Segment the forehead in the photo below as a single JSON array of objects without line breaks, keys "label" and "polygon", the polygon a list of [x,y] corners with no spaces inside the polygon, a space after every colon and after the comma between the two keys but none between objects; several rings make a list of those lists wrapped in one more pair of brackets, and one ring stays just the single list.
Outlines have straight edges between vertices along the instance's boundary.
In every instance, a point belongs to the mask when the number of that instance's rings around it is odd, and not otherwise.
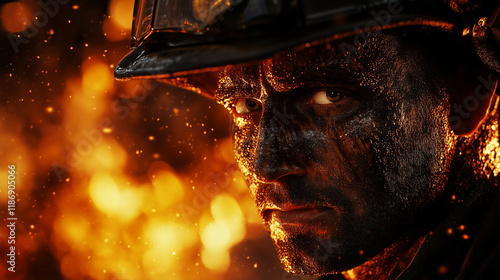
[{"label": "forehead", "polygon": [[313,46],[295,49],[280,53],[268,59],[249,64],[227,66],[220,77],[218,99],[225,95],[237,95],[242,94],[256,98],[262,97],[266,93],[263,89],[266,85],[269,90],[280,93],[289,92],[305,86],[314,87],[316,82],[318,87],[323,84],[359,82],[370,72],[374,72],[378,68],[387,69],[398,60],[399,54],[400,36],[393,34],[379,34],[367,40],[360,42],[350,38],[323,43]]}]

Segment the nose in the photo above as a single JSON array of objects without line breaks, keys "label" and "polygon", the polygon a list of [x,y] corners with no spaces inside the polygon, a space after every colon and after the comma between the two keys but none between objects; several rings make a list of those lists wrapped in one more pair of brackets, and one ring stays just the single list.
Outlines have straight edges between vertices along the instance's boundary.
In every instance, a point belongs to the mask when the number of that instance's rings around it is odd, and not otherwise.
[{"label": "nose", "polygon": [[265,183],[274,183],[287,176],[303,176],[306,172],[305,164],[299,161],[304,156],[305,151],[300,148],[300,130],[292,120],[283,120],[283,114],[277,114],[275,109],[270,106],[265,106],[263,114],[260,120],[260,126],[257,146],[256,147],[254,163],[254,171],[256,179]]}]

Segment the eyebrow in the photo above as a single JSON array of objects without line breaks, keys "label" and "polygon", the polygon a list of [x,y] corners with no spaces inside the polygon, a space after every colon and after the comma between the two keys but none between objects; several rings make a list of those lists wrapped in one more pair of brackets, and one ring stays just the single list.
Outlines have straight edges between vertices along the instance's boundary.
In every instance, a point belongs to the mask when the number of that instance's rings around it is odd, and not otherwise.
[{"label": "eyebrow", "polygon": [[[346,81],[350,83],[354,82],[352,75],[349,75],[346,69],[350,63],[346,63],[342,58],[336,57],[333,59],[321,59],[311,64],[305,63],[301,72],[303,75],[287,78],[286,84],[282,83],[283,87],[281,88],[272,87],[278,92],[295,92],[302,91],[308,88],[321,87],[327,84],[336,84],[336,81]],[[260,98],[261,89],[260,80],[256,88],[252,82],[243,82],[239,76],[231,80],[231,74],[223,74],[219,80],[219,85],[214,97],[217,102],[228,108],[235,99],[240,98]],[[267,80],[267,84],[280,84],[280,83]],[[269,76],[268,72],[263,76]],[[260,67],[264,68],[262,64]],[[319,57],[324,57],[320,55]]]},{"label": "eyebrow", "polygon": [[253,97],[255,98],[259,96],[256,93],[256,88],[249,83],[243,83],[233,82],[229,75],[225,75],[219,79],[218,87],[215,93],[214,98],[216,102],[222,105],[227,108],[230,108],[233,101],[240,97]]},{"label": "eyebrow", "polygon": [[284,82],[282,78],[277,81],[267,80],[272,86],[275,91],[279,93],[294,92],[299,92],[311,88],[317,88],[349,84],[356,84],[358,83],[347,64],[341,62],[340,60],[336,59],[337,60],[323,61],[317,61],[307,64],[306,62],[301,69],[288,78]]}]

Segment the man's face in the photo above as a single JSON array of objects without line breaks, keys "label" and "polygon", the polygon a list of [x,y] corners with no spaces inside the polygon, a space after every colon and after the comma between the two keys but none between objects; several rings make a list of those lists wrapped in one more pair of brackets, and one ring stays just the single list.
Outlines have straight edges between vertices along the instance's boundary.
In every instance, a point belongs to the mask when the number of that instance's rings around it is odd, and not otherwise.
[{"label": "man's face", "polygon": [[431,65],[416,47],[394,34],[380,34],[362,46],[358,52],[350,54],[350,61],[340,61],[343,57],[336,42],[285,53],[262,62],[250,65],[228,66],[221,77],[217,99],[233,112],[233,133],[236,158],[254,198],[261,216],[274,241],[283,264],[289,272],[304,274],[322,274],[343,271],[359,265],[391,245],[414,226],[418,226],[428,209],[435,203],[443,192],[456,139],[448,124],[448,105],[446,87]]}]

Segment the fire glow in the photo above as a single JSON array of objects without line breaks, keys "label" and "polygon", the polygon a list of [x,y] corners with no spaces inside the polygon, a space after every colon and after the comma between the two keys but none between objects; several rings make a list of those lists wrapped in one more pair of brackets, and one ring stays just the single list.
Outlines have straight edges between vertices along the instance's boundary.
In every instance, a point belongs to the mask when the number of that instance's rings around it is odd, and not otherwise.
[{"label": "fire glow", "polygon": [[[114,65],[127,51],[130,34],[133,0],[111,0],[105,16],[88,20],[101,28],[88,34],[99,33],[98,39],[66,40],[58,45],[60,36],[69,36],[72,29],[87,28],[86,22],[79,23],[79,16],[96,8],[85,4],[60,5],[59,10],[29,43],[19,45],[19,55],[14,59],[32,63],[26,67],[38,69],[33,77],[13,66],[6,77],[20,107],[9,106],[2,113],[0,143],[8,149],[2,149],[0,175],[6,177],[8,163],[15,162],[18,167],[17,211],[19,218],[16,240],[17,259],[16,276],[23,280],[32,277],[51,279],[62,277],[66,279],[201,279],[233,279],[236,272],[239,279],[254,279],[272,275],[279,278],[284,273],[261,223],[242,177],[235,167],[228,131],[229,124],[224,108],[214,109],[215,103],[197,96],[199,102],[194,105],[184,99],[185,93],[167,91],[165,86],[143,81],[115,82],[113,76]],[[11,2],[1,6],[3,31],[17,34],[27,28],[31,22],[19,20],[32,18],[40,8],[36,1]],[[6,190],[0,190],[2,213],[8,208]],[[5,262],[0,265],[0,278],[10,277]],[[71,65],[66,61],[79,59],[77,64]],[[156,111],[146,116],[147,111]],[[206,116],[213,111],[215,116]]]}]

